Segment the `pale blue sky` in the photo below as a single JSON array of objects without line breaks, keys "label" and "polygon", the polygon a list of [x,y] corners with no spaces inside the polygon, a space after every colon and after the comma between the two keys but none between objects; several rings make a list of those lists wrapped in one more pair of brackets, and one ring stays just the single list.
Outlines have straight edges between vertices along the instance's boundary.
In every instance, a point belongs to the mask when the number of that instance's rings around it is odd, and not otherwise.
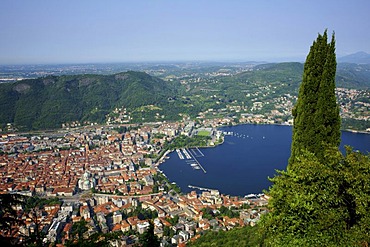
[{"label": "pale blue sky", "polygon": [[226,0],[222,1],[216,0],[87,0],[0,0],[0,64],[67,63],[123,62],[128,61],[176,61],[187,60],[230,61],[234,60],[243,61],[259,60],[272,61],[303,61],[314,39],[327,28],[329,33],[335,30],[337,43],[337,56],[344,55],[360,51],[370,52],[370,0],[280,0]]}]

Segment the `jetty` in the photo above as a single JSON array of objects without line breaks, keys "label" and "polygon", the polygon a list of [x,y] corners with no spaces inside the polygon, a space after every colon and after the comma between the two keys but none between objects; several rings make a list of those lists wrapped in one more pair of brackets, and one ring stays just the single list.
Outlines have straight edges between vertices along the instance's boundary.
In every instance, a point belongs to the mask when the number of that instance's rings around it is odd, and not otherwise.
[{"label": "jetty", "polygon": [[204,158],[204,154],[200,151],[198,147],[196,147],[197,152],[198,151],[202,158],[203,156]]},{"label": "jetty", "polygon": [[170,157],[166,156],[172,151],[167,150],[160,158],[155,165],[158,166],[159,166],[159,164],[164,162],[164,159],[168,159]]},{"label": "jetty", "polygon": [[189,188],[193,189],[197,189],[203,191],[210,191],[214,189],[205,188],[197,186],[192,185],[188,185]]},{"label": "jetty", "polygon": [[184,159],[184,156],[183,155],[179,149],[176,149],[176,151],[180,159]]},{"label": "jetty", "polygon": [[196,157],[204,157],[205,155],[200,151],[198,147],[194,147],[196,148],[190,148],[189,151],[190,152]]},{"label": "jetty", "polygon": [[200,168],[201,169],[202,169],[204,173],[207,173],[205,169],[203,167],[191,152],[189,152],[191,151],[187,152],[191,157],[197,164]]},{"label": "jetty", "polygon": [[191,157],[188,152],[185,148],[183,148],[181,149],[183,153],[184,153],[186,158],[189,159],[191,159]]},{"label": "jetty", "polygon": [[223,134],[226,135],[232,136],[234,133],[232,132],[228,132],[224,131]]}]

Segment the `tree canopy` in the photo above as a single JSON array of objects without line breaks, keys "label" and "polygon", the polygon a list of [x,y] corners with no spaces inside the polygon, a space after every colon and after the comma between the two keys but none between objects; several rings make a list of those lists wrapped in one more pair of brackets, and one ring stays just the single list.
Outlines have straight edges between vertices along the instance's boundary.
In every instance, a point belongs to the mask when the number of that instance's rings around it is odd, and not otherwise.
[{"label": "tree canopy", "polygon": [[338,147],[340,143],[340,123],[339,108],[336,102],[335,89],[336,58],[335,51],[335,38],[333,33],[331,42],[327,44],[327,30],[323,35],[319,34],[317,40],[313,42],[305,62],[302,82],[299,91],[297,103],[293,110],[293,116],[294,120],[291,152],[291,156],[289,162],[290,167],[295,161],[297,156],[304,150],[314,153],[317,157],[323,157],[323,145]]},{"label": "tree canopy", "polygon": [[295,164],[295,169],[279,172],[280,174],[272,179],[273,185],[269,192],[270,197],[269,204],[271,211],[261,223],[260,227],[264,230],[267,237],[265,241],[266,246],[359,246],[370,243],[370,228],[368,211],[370,207],[370,157],[348,148],[345,157],[337,150],[332,148],[325,150],[324,161],[319,160],[315,155],[306,151],[297,158]]}]

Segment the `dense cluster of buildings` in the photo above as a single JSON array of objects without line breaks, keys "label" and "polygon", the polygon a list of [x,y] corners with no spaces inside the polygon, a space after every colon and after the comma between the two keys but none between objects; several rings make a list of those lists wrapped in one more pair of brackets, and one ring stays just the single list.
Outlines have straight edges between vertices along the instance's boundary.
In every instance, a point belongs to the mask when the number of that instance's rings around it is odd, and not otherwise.
[{"label": "dense cluster of buildings", "polygon": [[[241,198],[222,195],[217,190],[203,191],[200,195],[195,192],[184,195],[176,193],[168,181],[158,168],[160,155],[166,142],[181,134],[190,135],[195,128],[193,121],[186,123],[167,123],[127,128],[123,134],[108,126],[100,127],[80,128],[63,132],[23,136],[12,134],[1,135],[0,144],[1,151],[0,162],[0,193],[14,193],[29,196],[37,195],[43,198],[61,198],[61,204],[46,205],[34,212],[26,211],[22,205],[17,206],[18,217],[26,223],[12,232],[5,232],[1,234],[14,234],[21,239],[37,231],[45,233],[45,241],[63,243],[75,237],[72,230],[74,224],[83,221],[87,223],[86,238],[96,232],[119,232],[123,235],[114,243],[118,246],[137,242],[137,236],[147,230],[150,223],[154,224],[154,232],[161,240],[163,245],[168,244],[178,245],[186,242],[207,230],[227,230],[236,226],[253,225],[266,210],[267,198],[262,195],[251,198]],[[218,209],[223,206],[231,210],[239,209],[237,218],[222,216],[211,219],[203,217],[203,209],[207,208],[218,215]],[[156,217],[144,218],[134,214],[138,210],[149,210]],[[218,119],[208,125],[216,125],[227,120]]]},{"label": "dense cluster of buildings", "polygon": [[[211,108],[199,113],[197,118],[199,119],[205,124],[216,121],[223,124],[247,123],[258,124],[280,124],[293,125],[292,110],[297,99],[297,96],[286,94],[279,96],[274,96],[274,87],[268,86],[264,87],[260,87],[258,92],[252,93],[246,93],[246,97],[252,102],[250,106],[245,106],[243,102],[239,103],[236,101],[231,103],[224,108],[216,109]],[[363,121],[370,121],[370,105],[369,100],[370,96],[370,92],[367,90],[340,88],[336,88],[336,94],[340,110],[340,114],[341,118]],[[362,129],[360,130],[369,132],[370,128],[368,129]],[[217,98],[216,95],[210,97],[210,99]],[[260,100],[265,97],[269,98],[265,100]]]},{"label": "dense cluster of buildings", "polygon": [[347,118],[351,119],[360,120],[370,121],[370,92],[367,90],[360,90],[344,88],[336,88],[336,96],[340,99],[341,117],[343,118]]}]

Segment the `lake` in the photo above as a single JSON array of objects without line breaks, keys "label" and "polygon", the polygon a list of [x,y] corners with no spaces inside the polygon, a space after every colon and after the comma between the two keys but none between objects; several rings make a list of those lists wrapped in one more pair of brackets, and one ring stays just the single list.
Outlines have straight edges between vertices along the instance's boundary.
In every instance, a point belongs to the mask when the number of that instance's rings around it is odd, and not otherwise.
[{"label": "lake", "polygon": [[[216,189],[225,194],[243,196],[252,193],[260,193],[271,185],[267,177],[273,177],[276,169],[281,170],[286,169],[287,164],[290,154],[290,150],[292,134],[292,127],[288,126],[270,125],[238,125],[240,126],[223,127],[219,129],[225,132],[230,132],[231,135],[227,135],[223,144],[216,147],[193,149],[188,150],[190,157],[188,160],[182,150],[181,153],[185,159],[180,159],[177,152],[172,152],[167,156],[171,157],[158,167],[166,174],[166,175],[171,182],[176,182],[185,193],[195,190],[188,187],[190,185],[205,188]],[[342,136],[341,151],[344,145],[349,145],[360,151],[365,153],[370,151],[370,135],[343,131]],[[197,160],[204,170],[198,169]]]}]

